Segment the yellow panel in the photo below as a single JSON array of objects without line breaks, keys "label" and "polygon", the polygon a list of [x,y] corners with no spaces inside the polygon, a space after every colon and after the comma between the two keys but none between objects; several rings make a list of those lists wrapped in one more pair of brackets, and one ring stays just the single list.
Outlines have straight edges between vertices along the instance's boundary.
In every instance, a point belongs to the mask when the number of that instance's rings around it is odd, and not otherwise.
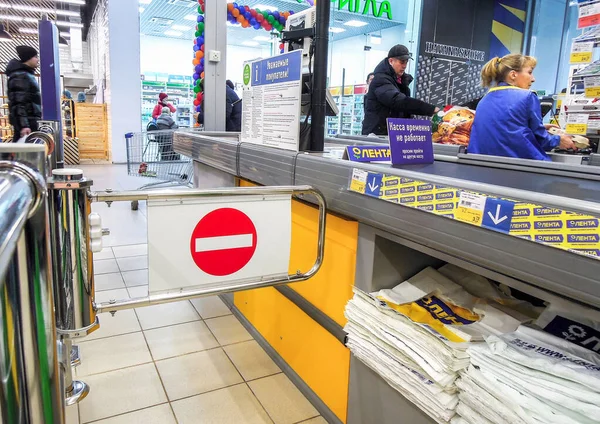
[{"label": "yellow panel", "polygon": [[492,27],[492,31],[494,35],[498,38],[503,45],[513,53],[520,53],[523,38],[523,34],[497,21],[493,21]]},{"label": "yellow panel", "polygon": [[[358,232],[358,223],[328,213],[327,218],[325,253],[323,264],[317,275],[308,281],[293,284],[289,285],[320,310],[334,320],[341,326],[345,325],[344,309],[347,302],[351,299],[355,276]],[[318,208],[294,201],[292,208],[293,218],[291,255],[290,264],[290,273],[295,273],[298,269],[305,273],[315,261],[318,232]]]},{"label": "yellow panel", "polygon": [[525,20],[526,15],[526,11],[512,7],[502,4],[500,5],[509,11],[522,21],[524,22]]},{"label": "yellow panel", "polygon": [[238,309],[286,362],[332,411],[345,424],[347,417],[347,410],[349,379],[350,351],[327,331],[290,301],[273,288],[260,289],[234,293],[234,303]]}]

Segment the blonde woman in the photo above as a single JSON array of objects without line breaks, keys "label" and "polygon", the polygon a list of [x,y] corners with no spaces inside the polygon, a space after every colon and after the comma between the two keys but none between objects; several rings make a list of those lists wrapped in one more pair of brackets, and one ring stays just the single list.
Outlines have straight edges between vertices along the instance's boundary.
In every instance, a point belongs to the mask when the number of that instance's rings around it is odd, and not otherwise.
[{"label": "blonde woman", "polygon": [[490,60],[484,67],[481,74],[483,86],[490,89],[478,105],[468,148],[469,153],[539,160],[551,160],[546,152],[558,147],[565,149],[576,149],[572,139],[566,135],[550,135],[547,130],[552,126],[543,124],[540,102],[536,94],[529,89],[535,80],[533,71],[537,63],[536,58],[519,54],[510,54],[500,58],[496,57]]}]

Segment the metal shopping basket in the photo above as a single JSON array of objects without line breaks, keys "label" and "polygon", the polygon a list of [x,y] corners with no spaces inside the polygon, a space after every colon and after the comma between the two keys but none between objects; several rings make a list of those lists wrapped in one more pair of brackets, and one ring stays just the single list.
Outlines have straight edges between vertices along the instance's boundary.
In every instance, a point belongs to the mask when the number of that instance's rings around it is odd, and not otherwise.
[{"label": "metal shopping basket", "polygon": [[[130,176],[134,176],[154,179],[156,180],[138,187],[139,190],[153,187],[174,186],[184,186],[191,187],[193,175],[193,166],[191,158],[187,157],[175,152],[173,148],[173,137],[175,130],[158,130],[136,133],[129,133],[125,134],[127,155],[127,171]],[[138,201],[131,201],[132,210],[138,210]]]}]

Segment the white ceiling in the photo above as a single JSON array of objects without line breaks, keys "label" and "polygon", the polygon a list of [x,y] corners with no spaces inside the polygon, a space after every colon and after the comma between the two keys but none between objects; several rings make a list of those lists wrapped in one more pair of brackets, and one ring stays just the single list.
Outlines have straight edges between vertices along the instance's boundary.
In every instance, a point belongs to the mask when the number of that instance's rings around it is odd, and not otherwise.
[{"label": "white ceiling", "polygon": [[[185,17],[191,15],[197,15],[197,0],[152,0],[147,4],[142,4],[148,0],[140,0],[140,29],[142,34],[169,38],[186,39],[193,42],[196,22],[191,20],[186,20]],[[345,28],[344,32],[336,33],[334,39],[338,40],[364,34],[372,33],[401,24],[402,22],[392,21],[340,11],[335,8],[336,3],[332,3],[331,18],[331,26]],[[295,0],[249,0],[245,2],[238,2],[238,4],[247,5],[255,9],[258,5],[272,7],[279,11],[290,11],[299,12],[309,7],[305,2],[299,2]],[[249,28],[244,29],[240,26],[228,26],[228,45],[240,45],[244,42],[252,39],[257,36],[270,36],[264,29],[256,30]],[[343,25],[350,20],[359,20],[364,22],[368,25],[357,28]],[[180,31],[182,35],[170,35],[164,31]],[[189,30],[173,29],[173,26],[180,27],[188,27]],[[257,41],[263,45],[268,45],[269,41]],[[169,4],[175,1],[177,5]]]}]

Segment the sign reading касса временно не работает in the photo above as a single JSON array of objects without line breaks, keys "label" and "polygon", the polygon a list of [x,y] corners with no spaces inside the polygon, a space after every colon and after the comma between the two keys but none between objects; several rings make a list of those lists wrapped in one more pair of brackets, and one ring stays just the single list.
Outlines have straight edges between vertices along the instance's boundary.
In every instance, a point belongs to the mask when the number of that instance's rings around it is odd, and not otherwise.
[{"label": "sign reading \u043a\u0430\u0441\u0441\u0430 \u0432\u0440\u0435\u043c\u0435\u043d\u043d\u043e \u043d\u0435 \u0440\u0430\u0431\u043e\u0442\u0430\u0435\u0442", "polygon": [[410,119],[388,118],[387,123],[391,154],[392,164],[397,165],[428,163],[434,163],[432,139],[431,122],[426,120]]}]

